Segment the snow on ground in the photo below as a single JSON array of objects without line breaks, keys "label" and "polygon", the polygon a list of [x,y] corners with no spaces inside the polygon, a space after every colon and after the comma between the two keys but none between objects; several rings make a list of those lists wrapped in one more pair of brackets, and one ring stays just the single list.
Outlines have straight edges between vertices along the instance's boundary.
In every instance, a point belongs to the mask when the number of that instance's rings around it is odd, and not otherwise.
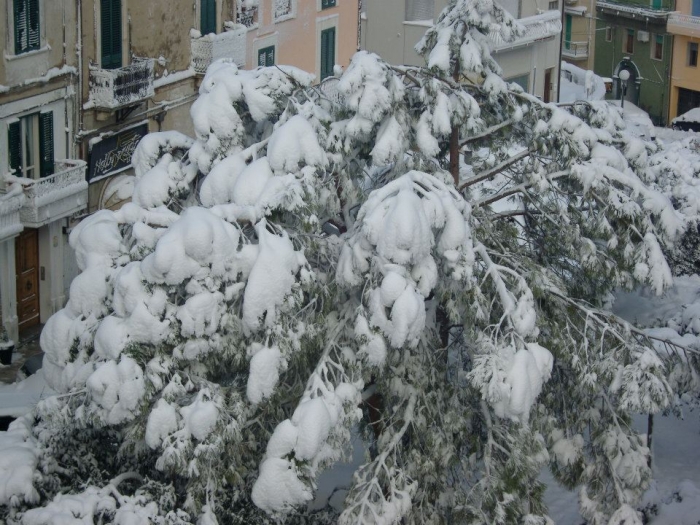
[{"label": "snow on ground", "polygon": [[43,370],[39,370],[37,373],[20,382],[11,384],[0,384],[0,416],[19,417],[29,412],[40,400],[45,399],[56,393],[47,385]]}]

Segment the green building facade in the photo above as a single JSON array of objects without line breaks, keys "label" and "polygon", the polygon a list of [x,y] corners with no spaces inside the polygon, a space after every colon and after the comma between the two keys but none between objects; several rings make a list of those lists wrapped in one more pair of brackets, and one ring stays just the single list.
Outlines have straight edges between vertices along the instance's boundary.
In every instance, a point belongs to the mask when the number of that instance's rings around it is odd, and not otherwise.
[{"label": "green building facade", "polygon": [[[667,16],[675,8],[675,0],[620,0],[616,2],[598,1],[597,6],[594,71],[598,76],[613,78],[613,91],[608,95],[608,99],[621,99],[623,92],[623,83],[625,88],[625,98],[647,112],[656,125],[666,125],[668,116],[671,62],[673,43],[673,36],[666,31]],[[625,84],[620,80],[619,75],[622,70],[629,71],[629,79]]]}]

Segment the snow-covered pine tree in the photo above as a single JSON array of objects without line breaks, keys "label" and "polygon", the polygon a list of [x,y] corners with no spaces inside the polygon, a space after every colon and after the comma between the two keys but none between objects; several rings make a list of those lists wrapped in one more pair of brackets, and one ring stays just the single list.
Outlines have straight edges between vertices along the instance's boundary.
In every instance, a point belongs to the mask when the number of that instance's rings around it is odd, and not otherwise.
[{"label": "snow-covered pine tree", "polygon": [[[548,523],[538,472],[548,463],[560,483],[580,487],[582,514],[593,524],[636,520],[633,506],[649,480],[648,447],[630,427],[630,414],[659,412],[694,384],[669,371],[672,364],[697,370],[697,362],[682,352],[657,353],[651,340],[604,309],[604,299],[614,287],[648,284],[660,292],[671,280],[660,246],[673,242],[685,225],[668,198],[647,186],[649,145],[626,135],[619,114],[603,103],[545,104],[501,80],[485,36],[498,31],[505,40],[520,31],[516,22],[492,1],[453,0],[418,47],[428,60],[426,68],[391,67],[375,55],[360,51],[342,76],[313,88],[311,76],[287,66],[242,71],[224,60],[210,66],[192,110],[196,139],[173,132],[144,137],[132,161],[137,175],[133,201],[117,211],[100,211],[82,222],[70,235],[82,273],[72,282],[68,305],[49,320],[42,334],[46,378],[61,395],[41,403],[32,416],[18,421],[0,439],[11,460],[0,462],[2,518],[27,525],[54,523],[60,517],[105,523],[263,523],[267,521],[365,523]],[[320,472],[347,455],[355,434],[368,451],[350,484],[341,510],[308,511]],[[456,137],[461,159],[456,179],[448,170]]]}]

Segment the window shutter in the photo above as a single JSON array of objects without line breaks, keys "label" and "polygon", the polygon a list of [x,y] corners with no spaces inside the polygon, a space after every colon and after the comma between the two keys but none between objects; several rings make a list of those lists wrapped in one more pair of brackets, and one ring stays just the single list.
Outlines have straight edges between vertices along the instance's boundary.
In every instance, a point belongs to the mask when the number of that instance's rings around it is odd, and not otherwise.
[{"label": "window shutter", "polygon": [[54,174],[54,146],[53,123],[53,112],[48,111],[39,115],[40,158],[40,176],[45,177]]},{"label": "window shutter", "polygon": [[275,50],[274,46],[273,46],[268,49],[266,59],[266,66],[271,66],[275,64]]},{"label": "window shutter", "polygon": [[204,35],[211,33],[216,33],[216,0],[201,0],[200,8],[201,10],[201,33]]},{"label": "window shutter", "polygon": [[26,30],[27,24],[26,24],[28,13],[27,11],[26,0],[14,0],[14,32],[15,54],[19,54],[25,51],[27,46],[27,35]]},{"label": "window shutter", "polygon": [[336,0],[322,0],[322,9],[324,9],[337,6],[336,5]]},{"label": "window shutter", "polygon": [[100,66],[104,69],[113,69],[121,67],[122,63],[121,28],[121,0],[101,0],[101,44],[102,48],[101,53],[102,57]]},{"label": "window shutter", "polygon": [[335,62],[335,28],[331,28],[321,32],[321,65],[320,72],[321,80],[333,74],[333,69]]},{"label": "window shutter", "polygon": [[22,168],[22,155],[21,132],[21,125],[20,121],[9,123],[8,128],[8,148],[10,169],[14,171],[14,175],[18,176],[22,176],[21,170]]},{"label": "window shutter", "polygon": [[28,39],[27,46],[28,50],[39,49],[40,45],[40,35],[39,12],[39,0],[28,0],[28,33]]}]

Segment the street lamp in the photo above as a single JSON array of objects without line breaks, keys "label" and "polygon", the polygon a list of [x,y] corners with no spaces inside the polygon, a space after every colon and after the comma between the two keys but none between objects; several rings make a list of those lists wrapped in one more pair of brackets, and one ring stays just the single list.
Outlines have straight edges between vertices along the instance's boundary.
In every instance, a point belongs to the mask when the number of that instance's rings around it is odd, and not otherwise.
[{"label": "street lamp", "polygon": [[629,80],[630,74],[628,70],[625,69],[620,71],[619,76],[621,83],[622,88],[621,103],[621,108],[624,109],[624,101],[626,93],[627,81]]}]

